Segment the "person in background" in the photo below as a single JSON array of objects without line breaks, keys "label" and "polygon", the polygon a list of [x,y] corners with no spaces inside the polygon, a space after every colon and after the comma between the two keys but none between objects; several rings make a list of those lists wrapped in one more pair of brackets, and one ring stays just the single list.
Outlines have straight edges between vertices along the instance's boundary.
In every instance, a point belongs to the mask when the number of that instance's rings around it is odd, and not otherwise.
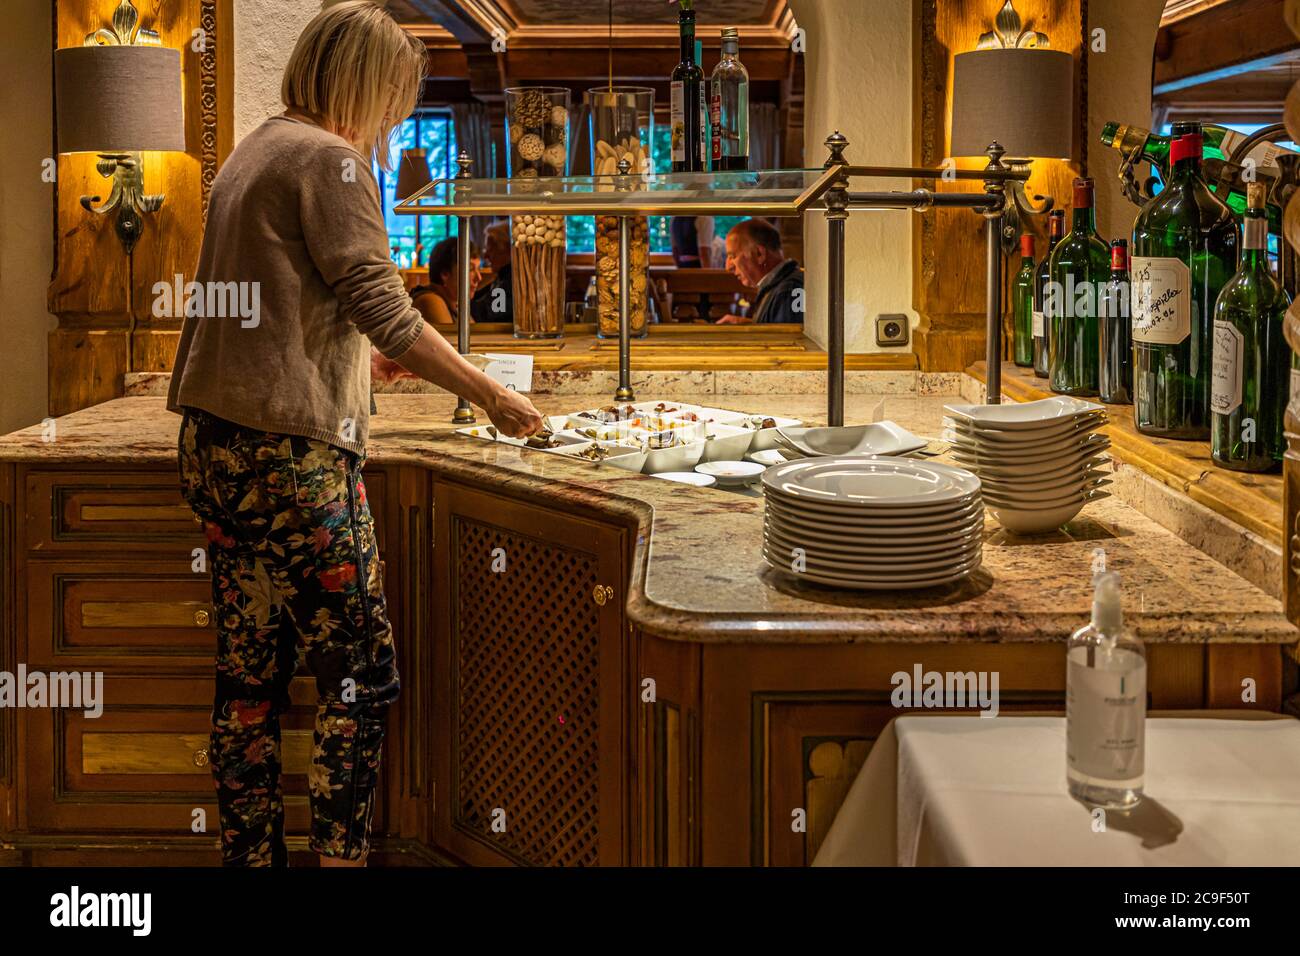
[{"label": "person in background", "polygon": [[[471,304],[471,319],[476,322],[512,322],[512,308],[511,241],[509,221],[503,221],[490,224],[485,233],[484,255],[494,272],[492,282],[480,289],[473,297]],[[500,310],[494,310],[494,305],[501,306]]]},{"label": "person in background", "polygon": [[[426,322],[440,326],[456,325],[458,314],[458,304],[457,237],[449,237],[436,244],[430,253],[428,265],[428,283],[411,290],[410,295],[414,305]],[[480,253],[476,246],[471,242],[470,292],[472,297],[481,282]]]},{"label": "person in background", "polygon": [[765,219],[749,219],[736,224],[728,233],[726,239],[726,268],[745,286],[755,289],[757,293],[747,316],[728,315],[718,319],[716,324],[740,324],[803,323],[803,289],[804,275],[797,262],[784,256],[780,232]]},{"label": "person in background", "polygon": [[[200,283],[250,284],[262,290],[255,323],[233,322],[220,316],[186,315],[166,406],[181,418],[177,447],[180,488],[205,532],[215,624],[214,693],[208,756],[217,796],[222,863],[229,866],[287,866],[281,775],[281,715],[291,706],[291,682],[303,656],[315,682],[317,708],[307,781],[310,812],[309,845],[324,866],[363,866],[369,852],[387,713],[400,692],[397,658],[362,467],[366,461],[373,354],[480,406],[503,435],[521,438],[538,432],[544,420],[526,397],[500,385],[468,362],[415,310],[392,260],[373,162],[388,166],[390,134],[417,104],[428,57],[422,41],[406,33],[382,7],[366,0],[332,4],[306,24],[285,67],[281,91],[285,112],[267,119],[238,143],[214,181],[195,279]],[[356,169],[355,179],[340,179],[344,165]]]},{"label": "person in background", "polygon": [[672,254],[675,265],[679,268],[713,268],[713,253],[714,219],[708,215],[699,217],[670,217],[670,237]]}]

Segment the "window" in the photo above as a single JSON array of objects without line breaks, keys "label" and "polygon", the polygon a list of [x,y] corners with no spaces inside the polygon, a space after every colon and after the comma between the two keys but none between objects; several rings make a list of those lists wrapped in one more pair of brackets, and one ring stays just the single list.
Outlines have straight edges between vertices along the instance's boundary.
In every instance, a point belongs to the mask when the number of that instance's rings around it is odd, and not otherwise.
[{"label": "window", "polygon": [[[394,214],[397,172],[389,173],[376,167],[374,171],[379,183],[387,229],[390,239],[390,250],[397,249],[395,259],[403,269],[415,265],[416,245],[421,245],[419,266],[424,264],[433,245],[454,233],[454,218],[442,216],[410,216]],[[426,148],[431,177],[435,180],[454,178],[456,171],[455,160],[457,153],[453,122],[450,112],[437,110],[418,110],[395,130],[390,142],[394,171],[403,150],[410,148]]]}]

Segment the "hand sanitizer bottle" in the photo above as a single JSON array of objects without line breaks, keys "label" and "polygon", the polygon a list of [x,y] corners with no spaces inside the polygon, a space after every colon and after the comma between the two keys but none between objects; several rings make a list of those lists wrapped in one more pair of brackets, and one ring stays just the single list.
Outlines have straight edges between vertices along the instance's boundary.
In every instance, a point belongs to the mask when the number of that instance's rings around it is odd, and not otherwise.
[{"label": "hand sanitizer bottle", "polygon": [[1147,695],[1145,650],[1142,641],[1123,628],[1119,574],[1111,572],[1096,577],[1091,623],[1071,635],[1067,653],[1067,781],[1070,795],[1090,805],[1121,809],[1134,806],[1141,800],[1144,774],[1144,739]]}]

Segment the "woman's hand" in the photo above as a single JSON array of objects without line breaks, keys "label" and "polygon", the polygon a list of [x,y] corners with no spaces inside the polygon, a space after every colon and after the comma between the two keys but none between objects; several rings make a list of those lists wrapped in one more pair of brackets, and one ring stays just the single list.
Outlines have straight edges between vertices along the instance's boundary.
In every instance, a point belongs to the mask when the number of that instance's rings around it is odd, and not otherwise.
[{"label": "woman's hand", "polygon": [[524,438],[538,432],[544,425],[542,416],[527,398],[515,391],[500,386],[485,407],[491,421],[502,433],[513,438]]},{"label": "woman's hand", "polygon": [[383,383],[389,383],[404,378],[417,378],[414,374],[398,363],[384,356],[372,346],[371,355],[371,380]]}]

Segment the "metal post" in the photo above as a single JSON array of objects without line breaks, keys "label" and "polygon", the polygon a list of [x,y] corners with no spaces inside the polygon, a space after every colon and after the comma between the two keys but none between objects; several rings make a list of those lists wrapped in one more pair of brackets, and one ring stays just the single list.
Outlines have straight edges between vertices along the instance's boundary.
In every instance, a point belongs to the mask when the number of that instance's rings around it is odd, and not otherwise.
[{"label": "metal post", "polygon": [[[826,194],[825,199],[828,236],[827,424],[833,427],[844,425],[845,369],[844,365],[845,277],[845,227],[849,198],[847,177],[840,177]],[[836,165],[847,166],[843,153],[849,141],[836,130],[824,143],[831,152],[824,169]]]},{"label": "metal post", "polygon": [[[985,179],[985,192],[998,201],[983,212],[986,219],[987,258],[986,283],[986,403],[1001,404],[1002,321],[1002,291],[1001,280],[1002,258],[1002,222],[1005,205],[1005,182],[1000,179]],[[1001,160],[1006,151],[995,141],[986,150],[990,160],[984,172],[1001,172],[1005,170]]]},{"label": "metal post", "polygon": [[[635,400],[635,395],[630,383],[630,261],[631,221],[628,216],[622,215],[618,217],[619,241],[619,383],[615,395],[615,402],[629,402]],[[618,164],[618,170],[621,177],[618,189],[625,190],[630,188],[626,178],[631,168],[631,162],[625,157]]]},{"label": "metal post", "polygon": [[[457,248],[458,284],[457,333],[457,349],[463,355],[470,353],[470,286],[471,262],[470,215],[458,217]],[[457,424],[473,424],[476,420],[474,411],[467,399],[459,397],[452,421]],[[458,169],[457,179],[470,179],[472,161],[466,152],[462,151],[457,160]],[[469,186],[456,187],[463,197],[469,191]]]}]

